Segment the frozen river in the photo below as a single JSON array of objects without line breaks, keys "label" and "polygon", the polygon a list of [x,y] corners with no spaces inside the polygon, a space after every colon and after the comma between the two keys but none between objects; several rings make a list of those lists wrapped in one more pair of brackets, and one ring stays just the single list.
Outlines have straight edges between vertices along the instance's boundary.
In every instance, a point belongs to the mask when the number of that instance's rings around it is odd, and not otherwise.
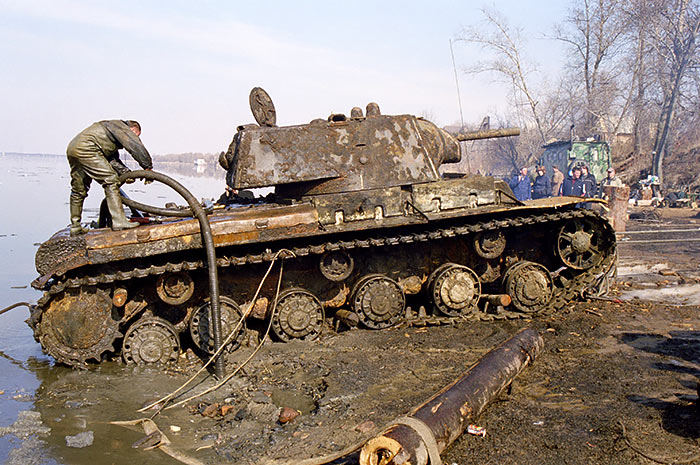
[{"label": "frozen river", "polygon": [[[125,438],[120,437],[128,433],[105,423],[112,419],[132,419],[130,410],[144,399],[119,391],[126,375],[136,383],[148,383],[163,375],[146,370],[134,370],[116,363],[80,375],[67,368],[54,365],[51,358],[43,354],[30,329],[24,322],[30,313],[24,306],[0,316],[0,449],[0,463],[27,464],[81,464],[142,463],[144,457],[130,447],[134,433]],[[0,250],[3,256],[0,271],[0,308],[22,301],[34,302],[42,295],[28,284],[38,276],[34,267],[34,257],[38,244],[69,224],[68,199],[70,190],[68,165],[65,156],[4,154],[0,158],[0,198],[3,206],[0,221]],[[224,189],[224,170],[210,166],[205,173],[197,173],[194,166],[180,165],[177,173],[172,164],[159,165],[156,159],[154,170],[163,172],[175,178],[198,198],[218,198]],[[145,186],[139,181],[124,187],[130,198],[161,207],[168,201],[184,204],[167,186],[156,183]],[[97,383],[114,381],[114,399],[104,405],[81,405],[80,389],[90,389],[89,375]],[[96,220],[100,203],[104,195],[100,186],[94,182],[83,213],[83,221]],[[65,437],[93,431],[94,444],[80,449],[66,447]],[[174,463],[171,459],[159,454],[151,454],[149,463]],[[37,416],[27,411],[41,414],[40,426],[16,421]],[[75,380],[73,388],[66,380]]]}]

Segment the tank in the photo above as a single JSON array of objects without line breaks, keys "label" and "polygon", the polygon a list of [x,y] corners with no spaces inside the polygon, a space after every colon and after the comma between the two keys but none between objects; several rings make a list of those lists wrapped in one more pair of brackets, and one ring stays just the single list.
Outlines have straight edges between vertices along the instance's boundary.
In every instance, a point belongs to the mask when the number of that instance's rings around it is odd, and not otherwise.
[{"label": "tank", "polygon": [[[591,210],[579,208],[581,199],[562,197],[519,202],[504,181],[481,175],[441,176],[441,167],[461,160],[461,141],[515,135],[518,130],[495,130],[452,135],[425,119],[410,115],[382,115],[376,103],[352,110],[350,116],[335,114],[303,124],[278,128],[273,103],[263,89],[253,88],[249,100],[257,124],[239,126],[227,151],[219,155],[230,194],[208,214],[215,246],[220,292],[221,327],[225,335],[240,327],[231,340],[231,349],[260,337],[269,324],[277,341],[314,340],[324,333],[356,326],[377,330],[398,325],[450,324],[467,321],[542,317],[559,311],[590,289],[598,289],[614,268],[616,255],[615,236],[607,221]],[[205,356],[214,350],[207,268],[197,219],[156,218],[131,230],[93,229],[83,236],[71,237],[66,227],[40,246],[35,257],[38,277],[31,285],[45,292],[27,320],[43,350],[61,363],[77,367],[121,356],[129,364],[175,362],[183,349],[191,346]],[[249,189],[275,188],[266,198],[250,198]],[[274,271],[264,279],[274,261]]]}]

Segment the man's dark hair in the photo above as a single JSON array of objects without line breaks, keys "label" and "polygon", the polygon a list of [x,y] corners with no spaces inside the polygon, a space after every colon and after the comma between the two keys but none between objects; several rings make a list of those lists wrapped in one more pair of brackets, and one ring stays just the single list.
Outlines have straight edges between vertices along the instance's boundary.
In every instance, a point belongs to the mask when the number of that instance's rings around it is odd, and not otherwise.
[{"label": "man's dark hair", "polygon": [[138,129],[139,132],[141,132],[141,127],[138,121],[132,120],[127,120],[126,123],[129,128],[134,128]]}]

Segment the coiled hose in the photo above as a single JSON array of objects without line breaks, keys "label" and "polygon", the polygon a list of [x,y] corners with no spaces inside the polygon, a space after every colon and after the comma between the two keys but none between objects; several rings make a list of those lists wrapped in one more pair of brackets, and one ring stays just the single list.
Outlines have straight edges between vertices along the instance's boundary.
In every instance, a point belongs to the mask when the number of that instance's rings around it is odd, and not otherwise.
[{"label": "coiled hose", "polygon": [[[189,190],[175,180],[164,174],[150,170],[135,170],[123,174],[119,177],[121,184],[130,179],[142,179],[158,181],[170,187],[183,197],[189,206],[189,210],[165,209],[139,203],[129,199],[122,198],[123,203],[128,206],[151,213],[163,216],[188,217],[196,217],[199,221],[201,237],[207,256],[212,317],[213,323],[214,352],[217,353],[222,343],[221,316],[219,302],[219,285],[215,251],[212,232],[206,212]],[[225,369],[223,357],[218,356],[215,361],[215,373],[218,378],[223,377]]]}]

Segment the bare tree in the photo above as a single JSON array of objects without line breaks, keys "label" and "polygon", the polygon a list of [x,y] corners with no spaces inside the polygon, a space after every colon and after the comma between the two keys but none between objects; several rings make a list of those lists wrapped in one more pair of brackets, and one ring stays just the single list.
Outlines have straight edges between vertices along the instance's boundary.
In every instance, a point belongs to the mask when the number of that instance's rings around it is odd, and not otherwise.
[{"label": "bare tree", "polygon": [[663,159],[669,154],[671,146],[670,141],[676,106],[688,76],[688,70],[696,66],[697,56],[697,37],[700,30],[700,12],[697,3],[690,0],[667,0],[658,2],[659,14],[655,17],[656,21],[652,29],[657,61],[657,68],[662,101],[653,149],[652,174],[658,175],[663,184]]},{"label": "bare tree", "polygon": [[648,137],[648,126],[654,112],[649,96],[649,90],[654,79],[650,76],[650,59],[653,51],[650,33],[650,26],[654,21],[654,17],[657,13],[654,3],[647,0],[629,0],[628,4],[623,7],[623,13],[627,18],[627,23],[629,27],[629,45],[624,63],[631,76],[629,80],[632,99],[630,103],[630,129],[633,139],[632,153],[635,158],[647,158],[643,155],[652,149],[646,146]]},{"label": "bare tree", "polygon": [[602,132],[609,137],[616,133],[629,107],[633,95],[628,85],[624,85],[624,68],[619,59],[619,52],[625,47],[627,24],[626,17],[621,14],[621,0],[585,0],[574,6],[565,22],[555,28],[554,38],[569,46],[571,59],[569,72],[570,80],[575,89],[580,89],[584,97],[577,104],[585,110],[579,126],[585,133]]},{"label": "bare tree", "polygon": [[458,40],[478,44],[489,52],[490,58],[470,67],[466,72],[473,73],[489,72],[500,76],[512,85],[514,92],[513,96],[517,107],[518,102],[524,100],[529,110],[529,116],[525,119],[533,121],[542,143],[546,143],[548,134],[551,128],[542,120],[537,98],[529,82],[529,76],[534,71],[535,67],[522,58],[521,52],[523,45],[523,40],[519,29],[512,29],[498,12],[486,9],[482,9],[485,19],[485,25],[479,28],[475,27],[465,28]]}]

